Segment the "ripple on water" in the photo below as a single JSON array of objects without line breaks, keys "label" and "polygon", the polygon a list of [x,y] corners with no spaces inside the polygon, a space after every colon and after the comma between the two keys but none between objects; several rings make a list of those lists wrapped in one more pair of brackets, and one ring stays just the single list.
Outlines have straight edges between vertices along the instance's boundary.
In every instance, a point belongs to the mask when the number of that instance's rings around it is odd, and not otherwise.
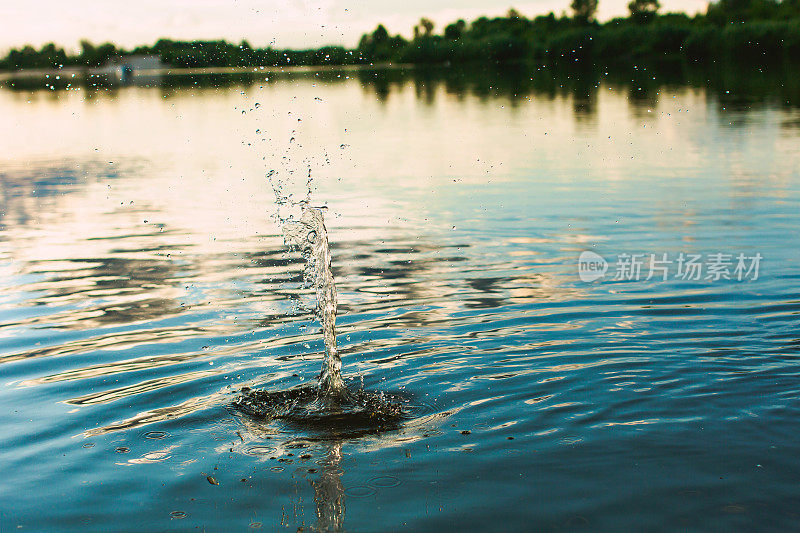
[{"label": "ripple on water", "polygon": [[245,455],[256,456],[267,456],[275,452],[275,448],[263,446],[251,446],[245,450]]},{"label": "ripple on water", "polygon": [[130,459],[125,463],[116,463],[119,464],[150,464],[165,461],[173,457],[171,453],[175,446],[166,449],[149,452],[139,457]]},{"label": "ripple on water", "polygon": [[[341,472],[348,497],[362,502],[349,508],[352,519],[368,514],[372,495],[405,483],[409,514],[434,498],[459,504],[440,506],[442,524],[475,498],[486,513],[506,509],[509,501],[532,501],[516,516],[534,516],[555,525],[584,525],[583,510],[600,529],[593,510],[614,499],[608,517],[636,511],[628,490],[658,495],[660,486],[702,488],[710,510],[731,514],[756,509],[746,489],[760,481],[740,468],[738,482],[719,490],[717,471],[764,461],[764,475],[792,472],[791,440],[796,434],[800,299],[793,232],[797,225],[797,172],[785,173],[777,163],[745,189],[736,184],[738,171],[660,184],[620,167],[612,183],[559,179],[556,190],[527,170],[496,186],[440,188],[430,175],[431,203],[403,191],[404,183],[339,188],[328,198],[344,218],[329,217],[342,239],[332,239],[340,299],[340,346],[346,372],[363,372],[372,391],[410,390],[422,398],[397,393],[407,417],[387,432],[348,433],[341,455],[324,451],[332,442],[284,419],[241,422],[252,434],[231,446],[235,430],[223,429],[234,383],[284,391],[317,375],[322,345],[312,308],[303,305],[314,294],[299,286],[302,257],[288,257],[280,236],[266,229],[262,197],[236,199],[233,206],[259,205],[246,222],[217,195],[232,185],[227,173],[198,195],[161,194],[185,183],[186,168],[171,169],[163,182],[150,164],[111,178],[87,161],[76,161],[86,179],[32,188],[51,172],[31,161],[31,176],[2,177],[3,203],[0,369],[4,378],[2,417],[17,409],[38,413],[0,435],[0,454],[17,462],[7,469],[11,488],[52,474],[43,489],[66,495],[65,506],[41,506],[43,518],[58,524],[64,513],[100,514],[93,494],[69,489],[86,476],[63,475],[65,468],[88,470],[68,452],[97,447],[80,453],[94,471],[100,497],[117,482],[140,486],[130,500],[144,501],[163,520],[188,516],[162,494],[177,494],[183,474],[228,458],[228,449],[271,460],[271,470],[251,484],[280,497],[263,505],[288,509],[286,479],[297,471],[321,481]],[[648,280],[580,284],[574,271],[579,247],[595,245],[608,251],[658,252],[677,245],[701,253],[732,238],[769,256],[763,279],[746,284]],[[231,486],[222,486],[226,507],[192,506],[192,518],[203,524],[207,512],[260,527]],[[103,201],[114,188],[148,201],[116,210]],[[795,163],[794,150],[778,149],[766,135],[769,160]],[[775,484],[773,501],[791,502],[791,489]],[[767,473],[764,443],[789,448],[768,453],[776,468]],[[184,203],[183,199],[219,202],[220,212]],[[58,448],[58,435],[93,437]],[[117,469],[116,465],[175,461],[156,467]],[[463,483],[475,479],[496,490],[481,493]],[[669,460],[676,455],[693,459],[687,472]],[[331,422],[306,411],[304,421],[322,427]],[[638,191],[643,185],[661,193],[642,202]],[[172,436],[187,447],[172,461]],[[402,509],[393,510],[387,529],[397,529]],[[540,484],[553,498],[527,498]],[[163,218],[165,232],[140,223]],[[647,446],[627,454],[638,434]],[[257,517],[273,529],[278,522],[266,513]],[[571,141],[592,128],[569,128]],[[663,510],[686,507],[665,497]],[[651,513],[656,528],[670,517]],[[771,186],[780,196],[780,208],[769,196]],[[715,473],[708,486],[697,472]],[[381,207],[387,189],[397,193]],[[658,450],[666,441],[682,447]],[[109,432],[128,432],[115,442]],[[105,470],[97,455],[115,465]],[[236,231],[219,239],[226,226]],[[347,209],[368,202],[370,209]],[[165,491],[147,490],[163,482]]]},{"label": "ripple on water", "polygon": [[369,486],[363,485],[358,485],[345,488],[345,495],[355,498],[363,498],[368,497],[373,495],[378,491],[374,488]]},{"label": "ripple on water", "polygon": [[382,488],[386,488],[393,487],[397,486],[401,484],[401,480],[399,478],[392,476],[377,476],[369,479],[368,484],[375,487]]}]

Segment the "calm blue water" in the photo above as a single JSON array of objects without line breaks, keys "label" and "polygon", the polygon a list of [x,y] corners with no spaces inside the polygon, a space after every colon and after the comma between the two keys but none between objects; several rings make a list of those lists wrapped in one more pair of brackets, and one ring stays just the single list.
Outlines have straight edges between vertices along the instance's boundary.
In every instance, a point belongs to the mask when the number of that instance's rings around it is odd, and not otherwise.
[{"label": "calm blue water", "polygon": [[[534,71],[509,79],[405,74],[265,75],[229,83],[45,90],[0,89],[0,463],[0,530],[306,530],[393,531],[492,530],[787,530],[800,520],[800,270],[800,107],[781,81],[746,84],[738,76],[704,81],[569,75],[557,79]],[[326,205],[339,299],[338,338],[346,375],[370,389],[407,393],[420,406],[400,430],[356,437],[320,439],[297,428],[248,420],[229,406],[242,385],[278,390],[315,380],[324,351],[310,293],[301,283],[302,259],[284,248],[267,171],[303,192],[310,172],[315,203]],[[578,257],[591,250],[609,262],[605,277],[587,283],[578,276]],[[700,255],[701,279],[685,279],[677,273],[679,255]],[[639,275],[617,275],[625,254],[645,254]],[[650,277],[650,254],[676,261]],[[735,272],[739,253],[750,267],[759,253],[758,272]],[[714,254],[725,254],[718,263],[721,279],[707,278]]]}]

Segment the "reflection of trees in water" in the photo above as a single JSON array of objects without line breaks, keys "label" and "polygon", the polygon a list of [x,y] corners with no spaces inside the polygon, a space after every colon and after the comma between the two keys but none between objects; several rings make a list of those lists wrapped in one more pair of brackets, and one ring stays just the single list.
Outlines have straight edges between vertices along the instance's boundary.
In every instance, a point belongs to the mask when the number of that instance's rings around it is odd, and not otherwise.
[{"label": "reflection of trees in water", "polygon": [[630,112],[632,116],[640,120],[650,118],[657,116],[654,112],[656,110],[661,94],[664,89],[664,82],[658,77],[658,73],[645,68],[635,68],[631,73],[629,83],[627,87],[627,99]]},{"label": "reflection of trees in water", "polygon": [[[432,105],[441,91],[458,100],[469,94],[483,101],[493,98],[501,98],[512,108],[521,104],[521,97],[532,96],[540,98],[573,97],[575,118],[582,121],[594,116],[599,82],[607,83],[630,95],[634,113],[657,102],[657,95],[676,87],[694,86],[708,89],[708,95],[726,107],[748,109],[753,105],[773,102],[790,107],[800,107],[800,80],[788,66],[779,63],[757,66],[720,62],[710,67],[674,61],[645,65],[588,65],[579,62],[573,65],[508,64],[501,66],[495,64],[442,66],[423,66],[411,68],[352,67],[308,68],[248,72],[220,69],[162,76],[155,80],[142,80],[142,87],[158,88],[165,98],[179,94],[184,89],[215,91],[221,88],[238,88],[245,91],[255,86],[308,79],[323,84],[350,83],[354,78],[381,102],[389,101],[392,94],[410,86],[418,99]],[[28,98],[30,93],[44,90],[56,102],[59,90],[81,84],[80,80],[47,80],[15,80],[8,88],[23,98]],[[115,98],[120,89],[117,85],[93,80],[85,86],[86,98]]]},{"label": "reflection of trees in water", "polygon": [[426,80],[416,76],[413,80],[416,98],[426,104],[430,105],[434,103],[435,97],[435,92],[437,88],[436,84],[428,83]]},{"label": "reflection of trees in water", "polygon": [[491,98],[501,98],[511,107],[520,105],[522,97],[530,96],[547,99],[572,97],[575,118],[582,121],[593,117],[596,112],[596,102],[600,84],[608,84],[631,97],[631,106],[634,113],[656,106],[660,94],[682,87],[693,86],[704,88],[720,105],[749,107],[753,105],[774,102],[791,107],[800,106],[800,80],[784,66],[772,65],[768,68],[731,64],[719,64],[711,68],[673,62],[660,64],[604,67],[579,64],[571,66],[513,65],[500,67],[489,65],[471,66],[467,65],[357,71],[357,77],[365,91],[374,92],[382,103],[388,101],[392,95],[412,86],[417,98],[431,105],[441,93],[460,98],[470,95],[484,101]]},{"label": "reflection of trees in water", "polygon": [[459,67],[418,68],[405,70],[389,69],[359,73],[359,80],[366,91],[373,91],[381,102],[387,101],[393,93],[402,91],[407,86],[413,87],[416,97],[427,104],[433,104],[439,94],[443,93],[460,100],[469,94],[484,102],[494,99],[500,99],[512,109],[521,105],[524,97],[534,96],[542,98],[570,97],[574,99],[576,117],[581,118],[594,114],[599,74],[597,70],[585,69],[565,74],[552,68],[538,67],[507,66],[501,69],[495,66],[457,66]]},{"label": "reflection of trees in water", "polygon": [[596,117],[597,109],[597,98],[600,83],[599,72],[595,69],[588,69],[580,71],[569,79],[572,81],[570,88],[572,95],[574,117],[579,122],[588,122],[592,123]]}]

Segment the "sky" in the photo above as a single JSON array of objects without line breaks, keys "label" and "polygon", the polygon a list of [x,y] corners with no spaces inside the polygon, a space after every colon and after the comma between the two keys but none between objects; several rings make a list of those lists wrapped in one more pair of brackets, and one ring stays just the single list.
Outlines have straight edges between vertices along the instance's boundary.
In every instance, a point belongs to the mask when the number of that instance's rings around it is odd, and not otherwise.
[{"label": "sky", "polygon": [[[355,45],[361,34],[372,30],[381,22],[392,32],[410,36],[413,25],[423,16],[436,22],[438,28],[459,18],[469,21],[482,15],[493,16],[504,15],[512,6],[526,16],[531,17],[553,11],[558,14],[567,9],[571,0],[528,0],[515,3],[511,0],[460,0],[456,2],[440,0],[107,0],[29,0],[25,2],[0,2],[0,51],[26,44],[40,45],[50,41],[74,50],[82,38],[97,42],[109,41],[126,47],[152,43],[160,37],[179,39],[224,39],[237,42],[245,38],[254,46],[272,46],[280,48],[316,47],[325,44]],[[705,9],[708,0],[662,0],[662,11],[684,11],[692,13]],[[626,13],[628,0],[600,0],[598,14],[601,20]]]}]

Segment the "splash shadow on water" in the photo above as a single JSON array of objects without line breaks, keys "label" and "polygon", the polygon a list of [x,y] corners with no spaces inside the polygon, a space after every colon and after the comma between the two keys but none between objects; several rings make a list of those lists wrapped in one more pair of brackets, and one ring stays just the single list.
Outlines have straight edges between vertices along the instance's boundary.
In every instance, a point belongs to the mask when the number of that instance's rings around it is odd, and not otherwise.
[{"label": "splash shadow on water", "polygon": [[297,429],[308,431],[321,438],[355,437],[360,435],[399,429],[404,422],[413,416],[413,402],[410,396],[397,393],[379,392],[347,388],[346,393],[334,398],[320,394],[320,389],[316,386],[302,386],[280,391],[254,390],[245,386],[233,403],[233,407],[243,413],[263,423],[278,421]]}]

